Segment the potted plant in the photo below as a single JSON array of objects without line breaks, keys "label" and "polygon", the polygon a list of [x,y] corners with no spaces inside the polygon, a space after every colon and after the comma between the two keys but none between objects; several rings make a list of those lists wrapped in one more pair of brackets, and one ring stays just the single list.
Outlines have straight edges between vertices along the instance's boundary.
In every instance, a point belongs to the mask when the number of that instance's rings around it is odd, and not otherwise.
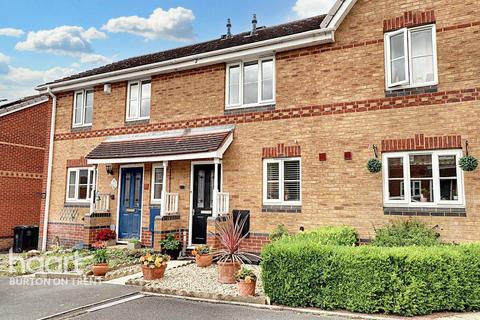
[{"label": "potted plant", "polygon": [[211,251],[210,246],[206,245],[202,245],[195,247],[195,248],[192,252],[192,253],[195,257],[196,263],[198,267],[209,267],[212,263],[213,258],[211,254]]},{"label": "potted plant", "polygon": [[237,287],[240,295],[243,296],[253,296],[255,295],[255,291],[256,283],[257,278],[255,274],[251,269],[244,267],[243,267],[235,274],[235,278],[237,282]]},{"label": "potted plant", "polygon": [[217,260],[218,270],[218,280],[222,283],[233,284],[236,282],[235,277],[235,273],[239,270],[243,262],[250,262],[249,256],[256,257],[255,255],[240,251],[241,244],[248,234],[242,235],[242,231],[247,219],[240,219],[239,215],[235,222],[230,215],[229,216],[223,217],[215,223],[221,248],[215,253],[215,259]]},{"label": "potted plant", "polygon": [[151,252],[147,252],[146,254],[140,257],[140,260],[143,276],[145,280],[152,280],[159,279],[163,277],[168,263],[170,259],[169,255],[157,254],[152,254]]},{"label": "potted plant", "polygon": [[97,235],[97,241],[101,241],[104,242],[105,246],[112,246],[116,244],[116,232],[110,229],[103,229],[99,231]]},{"label": "potted plant", "polygon": [[424,188],[422,188],[421,191],[421,196],[420,201],[423,202],[428,202],[430,195],[430,191],[428,189]]},{"label": "potted plant", "polygon": [[108,255],[107,250],[103,248],[104,249],[98,249],[94,251],[94,263],[91,268],[92,271],[95,276],[105,276],[105,274],[109,271],[108,260]]},{"label": "potted plant", "polygon": [[173,233],[172,234],[168,234],[166,238],[163,240],[159,240],[160,247],[162,254],[166,254],[166,255],[170,256],[171,260],[175,260],[178,259],[181,250],[180,241],[175,239],[175,237]]},{"label": "potted plant", "polygon": [[141,248],[141,244],[139,240],[137,239],[130,239],[127,244],[127,249],[132,250],[136,250]]}]

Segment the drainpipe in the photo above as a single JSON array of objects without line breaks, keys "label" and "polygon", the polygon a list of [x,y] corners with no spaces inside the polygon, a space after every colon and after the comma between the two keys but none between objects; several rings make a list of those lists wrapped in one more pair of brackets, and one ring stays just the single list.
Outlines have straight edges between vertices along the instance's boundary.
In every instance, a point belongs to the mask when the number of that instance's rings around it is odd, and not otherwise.
[{"label": "drainpipe", "polygon": [[44,212],[44,217],[42,239],[42,251],[46,251],[47,245],[47,235],[49,215],[49,211],[51,190],[52,164],[53,160],[54,138],[55,126],[56,108],[57,98],[51,91],[50,87],[47,87],[47,92],[52,98],[51,125],[50,126],[49,150],[48,159],[47,179],[46,190],[46,196]]}]

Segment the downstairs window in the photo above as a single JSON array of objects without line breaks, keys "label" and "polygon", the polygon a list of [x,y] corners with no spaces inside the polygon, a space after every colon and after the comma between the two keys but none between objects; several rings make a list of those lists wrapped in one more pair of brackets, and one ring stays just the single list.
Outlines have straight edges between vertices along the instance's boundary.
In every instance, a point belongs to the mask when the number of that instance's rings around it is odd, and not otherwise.
[{"label": "downstairs window", "polygon": [[94,168],[69,168],[67,174],[67,183],[66,198],[67,202],[89,202],[91,198],[93,192],[94,178]]}]

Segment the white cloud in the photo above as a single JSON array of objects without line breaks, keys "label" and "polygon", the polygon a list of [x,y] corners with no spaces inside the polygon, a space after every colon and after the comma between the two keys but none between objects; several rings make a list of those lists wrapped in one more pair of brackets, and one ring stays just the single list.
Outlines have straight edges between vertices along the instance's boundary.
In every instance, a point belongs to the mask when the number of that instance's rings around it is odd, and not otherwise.
[{"label": "white cloud", "polygon": [[195,17],[192,10],[181,7],[171,8],[166,11],[161,8],[155,9],[151,15],[147,18],[135,16],[127,16],[110,19],[101,29],[114,33],[124,32],[137,35],[149,40],[162,39],[180,41],[189,41],[194,38],[193,23]]},{"label": "white cloud", "polygon": [[0,36],[18,37],[19,37],[24,34],[24,31],[20,29],[10,28],[0,28]]},{"label": "white cloud", "polygon": [[0,52],[0,75],[8,73],[9,69],[8,62],[10,61],[10,57]]},{"label": "white cloud", "polygon": [[84,54],[80,55],[80,63],[96,65],[100,65],[107,64],[111,63],[113,61],[112,59],[99,54]]},{"label": "white cloud", "polygon": [[82,54],[93,52],[91,45],[91,40],[98,39],[106,39],[106,34],[92,27],[86,30],[82,27],[76,26],[61,26],[48,30],[42,30],[34,32],[29,32],[26,40],[18,43],[15,48],[21,51],[34,51],[47,52],[59,55],[69,55],[78,56]]},{"label": "white cloud", "polygon": [[64,77],[78,72],[79,70],[73,67],[65,67],[67,68],[57,67],[42,71],[19,67],[9,67],[8,71],[5,75],[0,74],[0,100],[3,99],[13,100],[22,97],[38,93],[34,89],[36,85]]},{"label": "white cloud", "polygon": [[303,18],[311,17],[317,15],[328,13],[331,8],[335,2],[335,0],[297,0],[292,10],[296,13],[298,17]]}]

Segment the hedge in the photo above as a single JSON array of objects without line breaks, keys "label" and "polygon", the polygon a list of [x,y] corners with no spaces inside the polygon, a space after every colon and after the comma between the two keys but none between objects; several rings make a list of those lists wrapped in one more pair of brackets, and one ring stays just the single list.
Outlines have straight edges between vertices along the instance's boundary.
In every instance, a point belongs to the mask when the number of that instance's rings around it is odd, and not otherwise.
[{"label": "hedge", "polygon": [[262,276],[265,293],[273,303],[297,307],[318,307],[324,309],[344,309],[355,312],[374,313],[392,313],[409,316],[430,314],[435,311],[459,311],[480,309],[480,244],[453,246],[387,248],[369,246],[358,247],[338,246],[326,246],[302,238],[294,240],[280,240],[265,246],[262,252]]},{"label": "hedge", "polygon": [[308,242],[312,242],[317,244],[326,245],[354,246],[358,242],[358,238],[356,229],[346,226],[326,226],[306,232],[297,233],[296,235],[285,238],[283,238],[284,243],[291,242],[301,241]]}]

